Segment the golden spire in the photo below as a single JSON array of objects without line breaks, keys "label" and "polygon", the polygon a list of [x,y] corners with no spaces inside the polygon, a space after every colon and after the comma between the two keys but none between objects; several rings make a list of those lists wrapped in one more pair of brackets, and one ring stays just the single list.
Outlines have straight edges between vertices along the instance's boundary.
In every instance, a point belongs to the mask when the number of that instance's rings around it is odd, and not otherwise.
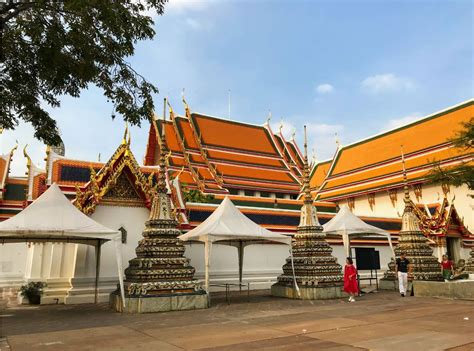
[{"label": "golden spire", "polygon": [[149,219],[149,221],[168,220],[174,220],[170,199],[167,193],[166,178],[166,150],[165,131],[166,113],[167,99],[164,97],[163,118],[163,126],[160,150],[158,180],[156,190],[152,191],[152,204]]},{"label": "golden spire", "polygon": [[321,227],[317,215],[317,211],[315,206],[313,206],[313,200],[311,195],[309,175],[310,172],[308,163],[307,138],[306,126],[304,126],[304,156],[303,177],[302,182],[303,180],[302,191],[304,194],[304,203],[301,209],[300,218],[300,222],[299,227]]},{"label": "golden spire", "polygon": [[308,154],[307,137],[306,124],[304,127],[304,159],[303,180],[303,192],[305,193],[304,198],[305,203],[310,202],[308,203],[312,203],[312,199],[310,190],[309,177],[309,173]]},{"label": "golden spire", "polygon": [[405,163],[405,159],[403,149],[403,145],[401,145],[401,156],[403,173],[404,191],[404,200],[405,206],[404,211],[402,215],[402,223],[401,232],[407,232],[420,231],[420,226],[419,221],[415,214],[413,204],[410,198],[409,192],[407,175]]}]

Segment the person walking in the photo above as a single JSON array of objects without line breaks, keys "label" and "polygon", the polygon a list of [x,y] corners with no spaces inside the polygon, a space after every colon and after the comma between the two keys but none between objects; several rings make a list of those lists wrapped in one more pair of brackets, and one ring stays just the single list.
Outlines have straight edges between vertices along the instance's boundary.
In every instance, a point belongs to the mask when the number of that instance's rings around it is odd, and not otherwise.
[{"label": "person walking", "polygon": [[344,291],[349,294],[349,302],[355,302],[354,296],[358,295],[359,291],[357,277],[357,270],[353,264],[353,261],[351,257],[346,257],[346,264],[344,268]]},{"label": "person walking", "polygon": [[399,291],[402,297],[405,297],[407,292],[408,282],[408,271],[410,263],[410,262],[406,257],[405,252],[401,252],[400,254],[400,258],[396,258],[396,270],[398,278],[399,284]]}]

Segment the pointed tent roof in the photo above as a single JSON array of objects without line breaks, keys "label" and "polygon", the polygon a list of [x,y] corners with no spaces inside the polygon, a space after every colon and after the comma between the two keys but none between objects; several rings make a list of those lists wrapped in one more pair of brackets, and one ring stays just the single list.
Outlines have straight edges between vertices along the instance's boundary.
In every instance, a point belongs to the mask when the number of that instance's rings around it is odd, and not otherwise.
[{"label": "pointed tent roof", "polygon": [[194,240],[205,242],[230,241],[256,241],[263,240],[283,243],[288,244],[291,242],[291,238],[284,235],[272,232],[260,226],[252,221],[241,212],[232,202],[227,196],[213,213],[207,219],[194,229],[179,237],[183,241]]},{"label": "pointed tent roof", "polygon": [[346,233],[350,235],[376,234],[385,236],[390,237],[390,233],[386,231],[376,227],[368,224],[363,221],[358,217],[352,213],[348,207],[345,204],[336,215],[329,221],[323,225],[324,231],[327,234],[341,234]]},{"label": "pointed tent roof", "polygon": [[81,242],[100,239],[105,240],[111,240],[119,238],[120,234],[116,231],[108,228],[96,222],[80,211],[67,199],[55,182],[54,184],[29,206],[17,215],[1,223],[0,224],[0,242],[25,241],[56,241]]}]

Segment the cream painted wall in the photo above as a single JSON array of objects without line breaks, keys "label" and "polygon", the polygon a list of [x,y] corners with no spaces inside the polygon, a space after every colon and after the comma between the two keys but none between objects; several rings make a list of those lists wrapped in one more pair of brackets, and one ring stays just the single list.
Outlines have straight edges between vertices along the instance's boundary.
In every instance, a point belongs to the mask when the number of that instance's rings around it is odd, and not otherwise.
[{"label": "cream painted wall", "polygon": [[26,243],[16,243],[12,244],[0,244],[0,287],[4,286],[8,287],[21,285],[25,271],[28,246]]},{"label": "cream painted wall", "polygon": [[[395,208],[392,204],[388,192],[384,191],[376,193],[375,198],[375,207],[371,209],[366,195],[354,198],[354,213],[359,216],[395,218],[399,218],[403,212],[404,208],[404,204],[403,199],[404,195],[403,190],[399,190],[397,194],[397,202]],[[474,205],[474,200],[469,196],[470,192],[466,185],[461,187],[451,187],[448,196],[449,203],[454,197],[454,204],[461,218],[464,218],[464,223],[469,230],[474,231],[474,217],[473,213]],[[444,197],[441,187],[437,185],[423,185],[422,190],[422,197],[418,202],[412,188],[409,191],[411,199],[417,203],[429,204],[440,203]],[[463,248],[461,251],[461,257],[465,259],[469,257],[469,250]],[[435,249],[434,254],[440,256],[445,253],[444,249],[439,250]],[[347,204],[347,201],[341,201],[340,205]]]}]

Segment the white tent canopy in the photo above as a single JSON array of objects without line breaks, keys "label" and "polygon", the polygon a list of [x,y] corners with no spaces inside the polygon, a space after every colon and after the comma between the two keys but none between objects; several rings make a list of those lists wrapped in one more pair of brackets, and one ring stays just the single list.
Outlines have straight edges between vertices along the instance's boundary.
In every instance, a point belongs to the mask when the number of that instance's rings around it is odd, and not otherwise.
[{"label": "white tent canopy", "polygon": [[227,196],[213,213],[197,227],[185,234],[178,237],[184,241],[199,241],[205,243],[205,280],[206,290],[209,291],[209,279],[210,257],[212,243],[224,244],[237,247],[239,259],[239,281],[242,282],[242,277],[243,257],[244,247],[248,245],[261,243],[266,241],[269,242],[287,244],[291,246],[291,237],[272,232],[260,226],[252,221],[242,213],[232,202]]},{"label": "white tent canopy", "polygon": [[43,194],[25,209],[10,219],[0,223],[0,243],[27,242],[58,242],[75,243],[92,245],[96,247],[96,302],[100,260],[100,248],[103,243],[110,240],[114,242],[115,246],[118,271],[122,296],[124,296],[122,265],[122,245],[120,232],[108,228],[98,223],[80,211],[69,201],[56,184],[52,184]]},{"label": "white tent canopy", "polygon": [[387,239],[393,254],[394,254],[390,233],[386,231],[366,223],[352,213],[348,207],[345,204],[332,219],[323,225],[325,235],[341,235],[343,240],[345,251],[347,256],[350,256],[350,238],[361,236],[369,234],[374,235],[378,235],[386,237]]}]

